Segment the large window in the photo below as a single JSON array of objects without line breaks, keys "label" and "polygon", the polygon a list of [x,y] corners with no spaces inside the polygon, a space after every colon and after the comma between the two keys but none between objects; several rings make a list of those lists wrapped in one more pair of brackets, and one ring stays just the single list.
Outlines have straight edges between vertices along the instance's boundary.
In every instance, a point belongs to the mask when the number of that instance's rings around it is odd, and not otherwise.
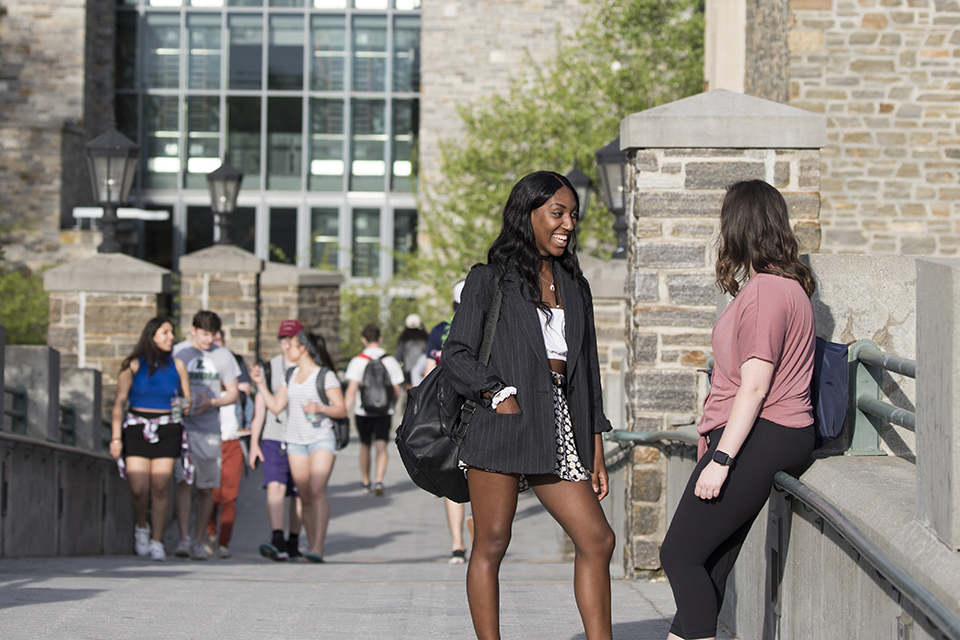
[{"label": "large window", "polygon": [[416,149],[419,125],[420,57],[420,0],[117,0],[117,33],[115,55],[115,107],[118,129],[142,146],[132,200],[145,206],[169,209],[171,233],[158,249],[148,242],[150,255],[174,265],[179,256],[211,245],[216,237],[208,204],[206,176],[226,160],[244,173],[237,213],[232,217],[231,241],[265,259],[333,269],[342,267],[355,277],[389,278],[416,247]]}]

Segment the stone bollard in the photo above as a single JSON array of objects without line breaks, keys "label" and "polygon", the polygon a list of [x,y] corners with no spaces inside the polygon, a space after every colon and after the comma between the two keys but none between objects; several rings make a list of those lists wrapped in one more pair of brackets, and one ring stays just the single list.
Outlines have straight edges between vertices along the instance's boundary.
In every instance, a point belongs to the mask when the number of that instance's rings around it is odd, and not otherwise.
[{"label": "stone bollard", "polygon": [[171,271],[123,254],[98,254],[92,257],[64,264],[44,272],[44,287],[50,294],[50,304],[48,344],[61,352],[64,366],[97,369],[102,373],[102,412],[107,413],[112,405],[120,363],[131,352],[147,321],[165,309],[165,295],[172,292]]},{"label": "stone bollard", "polygon": [[56,442],[60,441],[59,383],[60,367],[60,355],[58,351],[46,346],[7,346],[5,357],[5,383],[14,386],[21,385],[27,391],[27,413],[26,436],[38,439]]},{"label": "stone bollard", "polygon": [[953,550],[960,550],[960,366],[960,259],[918,259],[916,270],[917,321],[916,332],[917,353],[916,502],[916,517],[919,522],[934,531],[940,540]]},{"label": "stone bollard", "polygon": [[63,367],[60,373],[60,402],[73,406],[75,414],[75,422],[76,446],[89,451],[101,452],[103,448],[102,401],[102,374],[99,370],[87,368]]}]

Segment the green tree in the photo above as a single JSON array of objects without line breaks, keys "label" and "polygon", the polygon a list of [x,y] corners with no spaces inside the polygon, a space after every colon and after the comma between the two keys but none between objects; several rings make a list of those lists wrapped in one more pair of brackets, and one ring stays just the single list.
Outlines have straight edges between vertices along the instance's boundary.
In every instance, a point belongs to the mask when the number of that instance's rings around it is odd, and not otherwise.
[{"label": "green tree", "polygon": [[[599,185],[593,153],[618,135],[620,121],[627,115],[703,91],[703,4],[701,0],[587,0],[587,14],[576,38],[559,45],[554,59],[539,67],[530,62],[531,76],[514,78],[506,93],[459,108],[465,131],[460,139],[441,143],[441,177],[432,193],[421,193],[421,217],[429,245],[410,261],[408,275],[433,292],[430,316],[443,316],[451,286],[465,275],[473,264],[485,261],[487,249],[499,229],[502,208],[515,181],[527,173],[546,168],[565,172],[574,162]],[[613,217],[595,194],[578,230],[581,250],[606,258],[614,246]]]},{"label": "green tree", "polygon": [[46,344],[49,308],[49,297],[43,286],[42,276],[27,269],[13,269],[0,265],[0,324],[4,325],[6,333],[5,339],[7,344],[15,345],[32,344]]}]

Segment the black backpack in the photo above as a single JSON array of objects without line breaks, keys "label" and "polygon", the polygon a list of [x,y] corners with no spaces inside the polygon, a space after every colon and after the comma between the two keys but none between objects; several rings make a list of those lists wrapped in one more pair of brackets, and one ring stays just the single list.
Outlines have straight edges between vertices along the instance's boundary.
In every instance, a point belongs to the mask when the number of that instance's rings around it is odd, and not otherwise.
[{"label": "black backpack", "polygon": [[387,415],[394,401],[393,385],[381,358],[372,358],[362,353],[358,357],[368,360],[359,389],[361,406],[366,414],[370,416],[378,416]]},{"label": "black backpack", "polygon": [[[343,418],[330,418],[334,424],[334,433],[336,441],[336,448],[338,451],[346,447],[349,443],[349,435],[350,425],[348,416]],[[332,371],[327,367],[322,365],[316,379],[316,386],[320,399],[323,404],[329,405],[330,403],[325,391],[324,382],[327,372]],[[285,377],[285,381],[288,386],[291,379],[297,367],[291,367],[286,372]]]}]

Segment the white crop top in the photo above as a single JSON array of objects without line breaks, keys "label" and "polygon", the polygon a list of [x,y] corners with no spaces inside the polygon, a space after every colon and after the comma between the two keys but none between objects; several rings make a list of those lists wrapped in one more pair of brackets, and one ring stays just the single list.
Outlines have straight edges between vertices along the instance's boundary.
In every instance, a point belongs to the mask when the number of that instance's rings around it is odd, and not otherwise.
[{"label": "white crop top", "polygon": [[548,359],[566,361],[568,349],[565,337],[565,315],[563,309],[550,309],[548,313],[552,313],[552,320],[548,321],[551,317],[540,309],[537,314],[540,322]]}]

